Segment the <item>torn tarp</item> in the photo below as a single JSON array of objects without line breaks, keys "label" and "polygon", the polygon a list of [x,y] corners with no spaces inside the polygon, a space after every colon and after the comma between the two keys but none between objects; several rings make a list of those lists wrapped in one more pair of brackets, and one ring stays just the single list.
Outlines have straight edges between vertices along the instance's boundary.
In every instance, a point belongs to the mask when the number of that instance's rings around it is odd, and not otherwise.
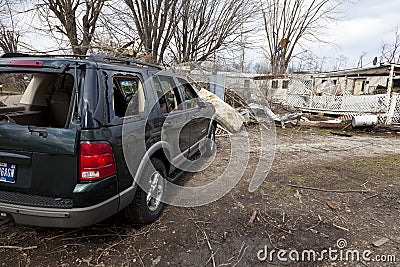
[{"label": "torn tarp", "polygon": [[219,124],[224,128],[232,133],[240,131],[241,128],[245,120],[243,116],[237,111],[214,94],[206,90],[202,89],[199,92],[199,97],[204,101],[211,103],[215,107],[216,113],[216,119]]},{"label": "torn tarp", "polygon": [[299,120],[302,116],[302,112],[291,113],[289,114],[283,115],[281,116],[276,114],[269,108],[265,106],[263,106],[259,104],[251,103],[253,104],[249,104],[249,107],[253,113],[254,114],[256,115],[257,120],[268,118],[270,121],[274,121],[277,125],[287,124],[291,123],[291,121]]}]

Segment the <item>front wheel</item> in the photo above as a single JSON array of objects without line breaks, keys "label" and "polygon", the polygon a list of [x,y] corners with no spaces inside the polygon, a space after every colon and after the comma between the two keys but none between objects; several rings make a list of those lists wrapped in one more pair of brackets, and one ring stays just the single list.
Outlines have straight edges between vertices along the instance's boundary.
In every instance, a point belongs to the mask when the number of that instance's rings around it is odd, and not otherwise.
[{"label": "front wheel", "polygon": [[142,184],[145,188],[138,187],[133,202],[129,206],[125,208],[125,215],[129,222],[138,225],[143,225],[152,223],[158,219],[161,214],[165,204],[161,201],[164,193],[165,185],[166,169],[164,163],[158,159],[151,159],[151,163],[154,168],[151,168],[150,164],[146,167],[141,178],[142,180]]}]

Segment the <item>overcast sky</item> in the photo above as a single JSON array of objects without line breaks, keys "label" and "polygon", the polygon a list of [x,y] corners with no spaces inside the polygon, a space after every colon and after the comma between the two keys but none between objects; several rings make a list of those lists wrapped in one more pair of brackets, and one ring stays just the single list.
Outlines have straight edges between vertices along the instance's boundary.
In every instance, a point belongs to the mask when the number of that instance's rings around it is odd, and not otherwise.
[{"label": "overcast sky", "polygon": [[348,67],[352,67],[356,66],[362,52],[366,52],[364,63],[368,63],[372,61],[375,56],[380,56],[381,52],[381,46],[383,42],[392,43],[394,40],[395,32],[400,23],[400,18],[399,14],[400,8],[400,0],[394,0],[378,1],[376,0],[360,0],[348,6],[349,8],[346,12],[345,19],[329,26],[327,30],[330,39],[336,43],[339,47],[338,48],[321,46],[320,56],[329,56],[335,58],[342,54],[349,58]]},{"label": "overcast sky", "polygon": [[[389,43],[394,42],[396,29],[400,26],[400,0],[356,0],[351,3],[345,4],[343,18],[339,21],[333,23],[328,26],[322,39],[331,42],[335,43],[335,45],[331,45],[319,43],[306,43],[307,48],[320,58],[326,57],[325,66],[325,70],[331,70],[335,60],[342,55],[347,58],[346,68],[356,68],[361,54],[365,52],[366,54],[363,60],[363,66],[371,65],[374,57],[380,58],[382,42]],[[247,53],[249,57],[258,62],[262,56],[261,52],[257,49]],[[262,37],[257,40],[261,41]]]},{"label": "overcast sky", "polygon": [[[390,43],[394,42],[394,35],[397,27],[400,27],[400,0],[353,0],[353,3],[347,4],[344,13],[344,18],[340,21],[331,24],[327,27],[324,38],[322,39],[333,42],[338,46],[323,44],[310,43],[308,48],[320,58],[327,57],[326,64],[326,69],[332,68],[333,63],[341,54],[348,58],[346,66],[348,68],[356,67],[361,53],[366,52],[363,62],[364,66],[368,63],[372,62],[375,56],[379,57],[381,53],[381,46],[383,42]],[[249,52],[246,55],[249,60],[259,61],[263,56],[260,48]],[[263,38],[258,35],[258,42],[262,45]],[[38,42],[37,37],[34,42]]]}]

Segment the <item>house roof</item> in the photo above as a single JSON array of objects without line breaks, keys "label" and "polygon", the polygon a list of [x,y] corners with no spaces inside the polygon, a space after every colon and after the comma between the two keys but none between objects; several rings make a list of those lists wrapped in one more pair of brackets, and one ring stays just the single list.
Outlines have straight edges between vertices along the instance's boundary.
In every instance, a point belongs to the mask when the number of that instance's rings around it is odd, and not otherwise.
[{"label": "house roof", "polygon": [[282,79],[299,75],[305,76],[303,75],[309,76],[313,78],[321,78],[344,77],[348,77],[371,76],[383,76],[381,75],[389,76],[391,67],[394,66],[395,70],[400,72],[400,64],[384,64],[382,65],[369,67],[361,68],[348,69],[335,71],[324,72],[314,73],[304,73],[306,72],[299,73],[295,73],[288,75],[273,75],[271,74],[259,76],[254,77],[255,80],[263,80]]},{"label": "house roof", "polygon": [[335,71],[320,73],[310,74],[311,76],[315,78],[336,77],[343,77],[347,76],[348,77],[369,76],[376,76],[389,75],[392,65],[394,66],[395,70],[400,70],[400,65],[394,64],[385,64],[383,65],[363,68],[351,69]]}]

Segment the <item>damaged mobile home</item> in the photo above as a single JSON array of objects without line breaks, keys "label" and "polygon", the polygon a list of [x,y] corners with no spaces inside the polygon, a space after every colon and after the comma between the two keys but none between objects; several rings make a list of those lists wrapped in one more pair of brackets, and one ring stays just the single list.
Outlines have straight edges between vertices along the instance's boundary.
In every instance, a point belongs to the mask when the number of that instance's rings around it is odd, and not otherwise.
[{"label": "damaged mobile home", "polygon": [[279,76],[268,75],[255,77],[255,79],[271,101],[295,108],[305,112],[323,113],[329,115],[347,115],[351,116],[362,115],[378,115],[380,123],[389,124],[400,124],[400,65],[394,64],[385,64],[383,65],[359,69],[353,69],[321,73],[296,73],[291,75]]}]

